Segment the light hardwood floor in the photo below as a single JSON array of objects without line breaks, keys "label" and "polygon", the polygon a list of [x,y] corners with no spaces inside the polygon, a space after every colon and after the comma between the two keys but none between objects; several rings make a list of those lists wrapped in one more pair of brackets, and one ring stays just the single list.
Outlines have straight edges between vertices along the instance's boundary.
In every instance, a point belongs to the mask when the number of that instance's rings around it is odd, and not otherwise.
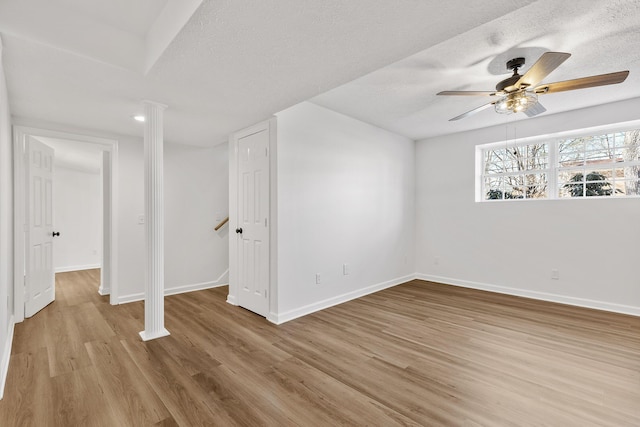
[{"label": "light hardwood floor", "polygon": [[16,327],[5,397],[0,403],[0,426],[165,426],[230,425],[257,426],[411,425],[434,426],[640,426],[640,318],[614,314],[423,282],[414,281],[277,326],[249,312],[226,304],[227,287],[166,297],[166,326],[172,335],[143,344],[137,333],[143,329],[143,303],[109,306],[108,298],[97,295],[98,270],[57,274],[57,299],[53,304]]}]

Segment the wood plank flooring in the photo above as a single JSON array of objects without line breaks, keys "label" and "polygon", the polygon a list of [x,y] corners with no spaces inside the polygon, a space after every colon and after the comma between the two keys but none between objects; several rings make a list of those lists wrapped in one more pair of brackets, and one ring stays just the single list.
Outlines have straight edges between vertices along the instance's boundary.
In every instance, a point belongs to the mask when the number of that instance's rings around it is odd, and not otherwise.
[{"label": "wood plank flooring", "polygon": [[0,426],[279,426],[418,426],[640,426],[640,318],[585,309],[424,282],[414,281],[277,326],[247,311],[226,304],[227,287],[166,297],[166,326],[171,336],[145,343],[137,335],[143,328],[143,303],[112,306],[97,291],[99,270],[57,274],[57,300],[32,318],[16,326],[5,397],[0,403]]}]

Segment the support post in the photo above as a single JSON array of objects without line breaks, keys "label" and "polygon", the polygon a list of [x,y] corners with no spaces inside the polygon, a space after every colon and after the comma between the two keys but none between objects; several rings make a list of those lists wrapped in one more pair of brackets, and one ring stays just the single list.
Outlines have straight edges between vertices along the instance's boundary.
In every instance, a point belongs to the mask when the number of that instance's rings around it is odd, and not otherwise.
[{"label": "support post", "polygon": [[151,101],[143,101],[145,117],[144,136],[145,208],[146,226],[145,230],[146,248],[145,303],[145,330],[139,333],[144,342],[150,340],[170,335],[164,326],[164,211],[163,188],[163,112],[167,106]]}]

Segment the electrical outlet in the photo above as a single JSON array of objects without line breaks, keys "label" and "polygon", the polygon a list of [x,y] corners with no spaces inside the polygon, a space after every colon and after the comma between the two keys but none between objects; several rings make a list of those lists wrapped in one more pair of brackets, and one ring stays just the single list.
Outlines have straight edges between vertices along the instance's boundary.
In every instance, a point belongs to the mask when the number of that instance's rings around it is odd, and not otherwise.
[{"label": "electrical outlet", "polygon": [[555,280],[559,280],[560,278],[559,274],[559,270],[557,269],[552,269],[551,272],[551,279]]},{"label": "electrical outlet", "polygon": [[138,216],[138,224],[140,225],[145,224],[145,216],[142,214]]},{"label": "electrical outlet", "polygon": [[321,277],[319,273],[316,273],[316,284],[320,284],[321,282]]},{"label": "electrical outlet", "polygon": [[343,275],[349,275],[349,269],[348,264],[344,263],[346,264],[343,264]]}]

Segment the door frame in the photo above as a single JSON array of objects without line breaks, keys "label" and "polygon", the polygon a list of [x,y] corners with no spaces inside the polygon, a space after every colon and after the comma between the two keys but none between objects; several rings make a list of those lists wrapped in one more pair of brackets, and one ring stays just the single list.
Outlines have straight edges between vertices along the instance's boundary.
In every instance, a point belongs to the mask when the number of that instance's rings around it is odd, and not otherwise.
[{"label": "door frame", "polygon": [[105,160],[102,166],[107,166],[108,170],[102,173],[109,178],[108,184],[102,186],[110,191],[103,192],[103,244],[101,270],[107,270],[108,274],[101,274],[101,283],[99,291],[100,295],[110,295],[110,301],[112,305],[118,304],[117,268],[118,262],[117,239],[118,235],[117,218],[118,148],[118,140],[80,134],[23,126],[13,126],[14,223],[14,301],[15,323],[23,322],[24,318],[25,268],[25,236],[27,220],[25,216],[28,191],[26,187],[25,169],[25,141],[27,136],[57,138],[86,143],[96,144],[102,149]]},{"label": "door frame", "polygon": [[[278,304],[277,291],[277,179],[277,118],[273,117],[269,119],[234,133],[229,138],[229,229],[234,230],[237,226],[238,204],[238,140],[262,131],[268,131],[269,139],[268,145],[269,149],[269,213],[270,217],[269,232],[269,298],[269,304],[267,320],[273,323],[277,323]],[[227,298],[229,304],[238,306],[238,287],[237,283],[238,273],[238,243],[230,231],[229,240],[229,292]]]}]

